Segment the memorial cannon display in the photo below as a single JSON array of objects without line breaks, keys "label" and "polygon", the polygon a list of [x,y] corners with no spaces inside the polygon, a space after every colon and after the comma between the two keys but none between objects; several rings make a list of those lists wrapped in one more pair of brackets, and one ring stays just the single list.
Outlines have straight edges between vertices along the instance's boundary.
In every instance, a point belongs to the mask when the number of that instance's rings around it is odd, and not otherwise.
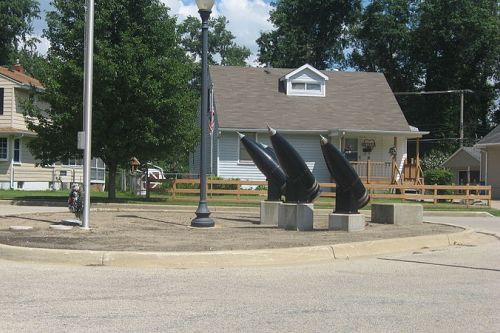
[{"label": "memorial cannon display", "polygon": [[361,180],[349,162],[345,157],[333,144],[329,143],[327,139],[321,136],[321,147],[324,158],[331,176],[336,180],[336,198],[335,213],[357,214],[359,209],[363,207],[368,203],[370,198],[368,193]]},{"label": "memorial cannon display", "polygon": [[[261,224],[269,224],[290,230],[313,230],[313,207],[312,203],[320,194],[320,187],[314,176],[301,156],[294,148],[280,133],[268,126],[269,135],[273,148],[267,147],[256,141],[239,133],[241,142],[260,171],[265,175],[268,182],[268,199],[261,202]],[[359,209],[363,207],[368,203],[370,198],[368,192],[350,163],[340,151],[325,138],[321,137],[321,150],[329,172],[336,182],[336,201],[335,210],[329,217],[329,230],[335,230],[356,231],[364,229],[365,223],[364,215],[359,213]],[[280,201],[284,196],[284,203]]]},{"label": "memorial cannon display", "polygon": [[282,194],[285,198],[285,202],[306,203],[311,203],[320,195],[320,186],[302,158],[289,142],[275,130],[269,127],[270,138],[274,149],[267,147],[239,133],[241,142],[258,168],[266,177],[268,181],[268,201],[280,201]]},{"label": "memorial cannon display", "polygon": [[312,203],[320,194],[320,187],[314,176],[301,156],[285,138],[275,130],[268,126],[271,142],[279,162],[285,173],[287,175],[285,191],[285,202]]},{"label": "memorial cannon display", "polygon": [[271,147],[267,147],[240,133],[239,132],[240,140],[259,170],[265,175],[268,182],[268,201],[280,201],[282,195],[285,191],[286,181],[287,176],[286,175],[278,163],[277,158]]}]

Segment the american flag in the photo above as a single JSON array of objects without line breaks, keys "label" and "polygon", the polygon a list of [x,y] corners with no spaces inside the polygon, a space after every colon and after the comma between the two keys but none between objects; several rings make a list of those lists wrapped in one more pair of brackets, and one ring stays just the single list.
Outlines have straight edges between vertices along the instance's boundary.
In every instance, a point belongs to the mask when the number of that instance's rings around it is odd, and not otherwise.
[{"label": "american flag", "polygon": [[209,120],[208,125],[210,133],[210,135],[212,135],[214,130],[215,124],[215,108],[214,103],[213,88],[209,89]]}]

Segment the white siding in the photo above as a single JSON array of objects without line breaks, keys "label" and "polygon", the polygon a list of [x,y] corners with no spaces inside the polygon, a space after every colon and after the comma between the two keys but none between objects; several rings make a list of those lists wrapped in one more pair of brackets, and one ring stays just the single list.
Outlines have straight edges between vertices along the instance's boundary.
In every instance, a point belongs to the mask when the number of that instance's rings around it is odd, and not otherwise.
[{"label": "white siding", "polygon": [[12,127],[12,112],[14,104],[14,84],[10,81],[1,77],[0,78],[0,88],[4,88],[3,105],[3,115],[0,115],[0,128]]},{"label": "white siding", "polygon": [[[219,139],[219,147],[220,151],[219,162],[219,176],[226,178],[235,178],[255,180],[265,180],[264,176],[254,164],[246,162],[240,163],[238,159],[239,149],[239,138],[237,134],[233,132],[223,132]],[[320,146],[319,135],[296,135],[298,134],[288,135],[284,134],[285,137],[299,153],[305,161],[311,171],[319,182],[328,182],[330,178],[328,170],[324,161]],[[262,143],[268,145],[269,143],[269,138],[267,134],[259,134],[257,140]]]}]

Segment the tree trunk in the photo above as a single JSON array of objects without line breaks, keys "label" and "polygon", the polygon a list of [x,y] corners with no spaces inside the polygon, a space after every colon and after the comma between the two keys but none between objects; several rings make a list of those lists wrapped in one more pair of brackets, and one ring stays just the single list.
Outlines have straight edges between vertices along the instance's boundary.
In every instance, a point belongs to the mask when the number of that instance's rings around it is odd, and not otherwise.
[{"label": "tree trunk", "polygon": [[116,180],[117,166],[115,165],[108,165],[108,169],[109,173],[107,188],[108,188],[108,199],[111,200],[115,200],[116,198]]}]

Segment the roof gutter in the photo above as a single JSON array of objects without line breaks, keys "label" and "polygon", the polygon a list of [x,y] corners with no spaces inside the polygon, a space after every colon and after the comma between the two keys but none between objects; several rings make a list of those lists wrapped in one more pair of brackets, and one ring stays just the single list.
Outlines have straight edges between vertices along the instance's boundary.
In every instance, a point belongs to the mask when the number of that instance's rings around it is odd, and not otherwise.
[{"label": "roof gutter", "polygon": [[[288,129],[284,129],[276,128],[276,130],[282,133],[297,134],[325,134],[329,136],[337,136],[348,133],[355,134],[374,134],[404,136],[411,138],[419,138],[430,133],[431,132],[425,131],[394,131],[372,130],[348,129],[320,130],[308,130]],[[267,128],[219,128],[220,131],[235,132],[246,132],[265,133],[269,132]]]},{"label": "roof gutter", "polygon": [[[302,130],[286,129],[274,128],[278,131],[282,133],[297,134],[327,134],[330,132],[327,130]],[[266,128],[219,128],[220,131],[235,132],[249,132],[264,133],[268,133],[268,129]]]},{"label": "roof gutter", "polygon": [[21,83],[19,88],[25,89],[31,91],[32,91],[34,88],[36,92],[44,92],[45,90],[46,89],[42,88],[29,84],[27,84],[23,83],[22,85]]},{"label": "roof gutter", "polygon": [[500,143],[484,143],[482,144],[478,144],[474,145],[474,147],[479,148],[485,148],[497,146],[500,146]]},{"label": "roof gutter", "polygon": [[332,129],[329,135],[334,136],[345,135],[346,133],[357,134],[375,134],[403,136],[417,138],[419,138],[430,133],[429,131],[397,131],[375,130],[352,129],[351,129]]}]

